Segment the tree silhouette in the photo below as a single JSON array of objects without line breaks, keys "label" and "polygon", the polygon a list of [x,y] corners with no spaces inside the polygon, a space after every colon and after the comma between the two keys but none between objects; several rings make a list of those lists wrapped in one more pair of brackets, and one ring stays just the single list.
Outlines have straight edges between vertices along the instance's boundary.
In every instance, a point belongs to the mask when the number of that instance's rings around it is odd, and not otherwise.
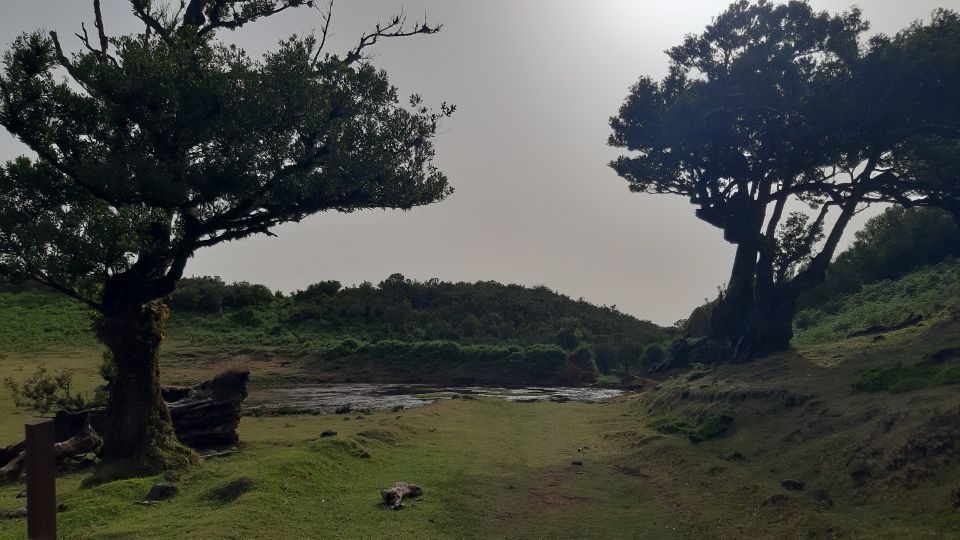
[{"label": "tree silhouette", "polygon": [[[671,72],[660,83],[644,77],[633,87],[617,117],[612,118],[610,144],[631,151],[610,164],[634,192],[685,195],[696,208],[697,217],[723,230],[725,239],[737,247],[730,281],[711,318],[711,337],[725,345],[734,358],[746,359],[785,347],[790,342],[797,295],[821,281],[849,221],[866,203],[910,195],[897,185],[909,175],[892,164],[893,151],[907,141],[934,133],[933,118],[956,125],[956,115],[942,115],[915,98],[924,77],[929,79],[947,55],[932,52],[952,45],[929,39],[924,47],[932,61],[907,68],[892,61],[904,47],[905,33],[896,39],[874,38],[866,48],[859,41],[868,26],[857,9],[838,15],[814,11],[806,2],[794,1],[783,4],[742,0],[733,4],[699,35],[690,36],[668,52]],[[796,205],[806,205],[814,217],[788,211]]]}]

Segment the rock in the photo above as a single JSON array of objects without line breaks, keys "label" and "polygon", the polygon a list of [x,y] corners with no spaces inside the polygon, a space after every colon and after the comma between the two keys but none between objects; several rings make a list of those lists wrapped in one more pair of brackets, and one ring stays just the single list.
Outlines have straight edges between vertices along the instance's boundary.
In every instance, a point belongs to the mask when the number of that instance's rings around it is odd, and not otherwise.
[{"label": "rock", "polygon": [[357,450],[352,454],[356,457],[364,459],[369,459],[371,456],[369,452],[365,450]]},{"label": "rock", "polygon": [[180,481],[180,472],[173,470],[168,470],[163,473],[162,476],[166,482],[176,483]]},{"label": "rock", "polygon": [[337,435],[337,432],[332,430],[328,430],[323,432],[322,432],[320,436],[321,438],[325,438],[332,437]]},{"label": "rock", "polygon": [[571,400],[568,396],[562,395],[553,395],[549,398],[551,402],[560,403],[566,403],[571,401]]},{"label": "rock", "polygon": [[171,499],[172,498],[179,494],[179,487],[175,483],[167,481],[162,481],[153,485],[146,496],[145,500],[149,502],[153,502]]},{"label": "rock", "polygon": [[780,494],[776,494],[769,497],[762,502],[761,505],[762,508],[781,508],[789,504],[792,500],[792,498],[786,495]]},{"label": "rock", "polygon": [[576,466],[582,466],[584,462],[580,461],[571,461],[571,465]]},{"label": "rock", "polygon": [[952,491],[950,498],[953,508],[960,509],[960,487]]},{"label": "rock", "polygon": [[392,412],[398,412],[405,409],[404,405],[397,405],[392,408]]},{"label": "rock", "polygon": [[27,510],[25,507],[20,509],[10,510],[6,510],[0,509],[0,519],[21,519],[27,517]]},{"label": "rock", "polygon": [[405,498],[416,498],[422,496],[423,492],[422,488],[418,485],[414,484],[409,484],[405,482],[397,482],[393,487],[387,490],[381,490],[381,495],[385,507],[394,510],[399,510],[403,508],[402,500]]},{"label": "rock", "polygon": [[805,483],[800,481],[788,479],[781,480],[781,486],[785,489],[793,491],[801,491],[805,489]]},{"label": "rock", "polygon": [[815,490],[810,493],[814,500],[822,506],[828,508],[833,507],[834,502],[827,492],[823,490]]}]

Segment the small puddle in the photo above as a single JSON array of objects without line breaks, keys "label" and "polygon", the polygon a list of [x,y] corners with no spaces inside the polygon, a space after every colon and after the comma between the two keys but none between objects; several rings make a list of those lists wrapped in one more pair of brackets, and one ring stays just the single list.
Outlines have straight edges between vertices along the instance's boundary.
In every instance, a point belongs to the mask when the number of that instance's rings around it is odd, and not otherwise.
[{"label": "small puddle", "polygon": [[441,399],[452,399],[466,396],[495,398],[513,402],[546,401],[592,403],[622,395],[625,391],[614,389],[567,387],[535,387],[513,388],[475,387],[442,387],[424,385],[346,383],[306,385],[289,388],[263,388],[252,391],[244,408],[247,412],[271,412],[282,408],[299,412],[326,414],[347,407],[353,410],[385,410],[397,408],[412,408],[429,404]]}]

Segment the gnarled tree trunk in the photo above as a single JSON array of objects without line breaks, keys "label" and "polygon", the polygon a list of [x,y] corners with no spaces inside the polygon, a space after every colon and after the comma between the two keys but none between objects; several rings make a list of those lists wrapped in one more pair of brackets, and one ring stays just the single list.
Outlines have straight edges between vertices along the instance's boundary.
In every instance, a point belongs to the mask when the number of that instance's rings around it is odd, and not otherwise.
[{"label": "gnarled tree trunk", "polygon": [[111,350],[116,369],[115,379],[110,382],[109,401],[101,430],[104,441],[101,457],[108,461],[121,463],[130,468],[132,473],[148,473],[167,469],[184,467],[197,458],[194,453],[182,445],[175,436],[170,414],[161,393],[158,358],[168,312],[166,305],[159,299],[144,304],[136,305],[110,304],[105,306],[103,316],[96,324],[97,337]]},{"label": "gnarled tree trunk", "polygon": [[710,337],[733,351],[742,347],[744,336],[748,334],[748,321],[754,308],[757,253],[757,241],[745,241],[738,244],[731,276],[726,290],[714,308],[711,317]]}]

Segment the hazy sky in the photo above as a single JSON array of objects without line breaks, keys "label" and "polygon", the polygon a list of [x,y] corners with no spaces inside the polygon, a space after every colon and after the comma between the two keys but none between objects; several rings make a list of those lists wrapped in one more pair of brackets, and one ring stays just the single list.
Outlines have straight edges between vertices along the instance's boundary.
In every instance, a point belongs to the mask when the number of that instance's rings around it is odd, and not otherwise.
[{"label": "hazy sky", "polygon": [[[200,251],[187,267],[188,275],[219,275],[228,281],[251,280],[288,292],[327,278],[345,283],[376,282],[397,271],[410,278],[458,281],[492,280],[544,286],[667,325],[686,315],[727,280],[733,252],[718,230],[694,218],[692,205],[680,197],[630,194],[625,183],[605,165],[618,151],[606,146],[609,117],[616,113],[631,84],[641,75],[664,76],[668,63],[663,51],[679,42],[685,34],[698,32],[729,4],[729,0],[455,0],[341,0],[335,5],[330,50],[348,50],[363,31],[402,8],[413,18],[427,12],[431,20],[445,24],[441,34],[380,42],[374,63],[387,70],[403,95],[420,92],[428,103],[453,102],[458,112],[444,124],[437,142],[437,161],[457,191],[445,202],[411,211],[369,211],[347,214],[326,213],[275,229],[280,238],[256,237]],[[92,3],[81,0],[0,0],[0,41],[5,47],[20,32],[43,27],[71,37],[84,20],[92,31]],[[289,34],[308,32],[321,25],[319,13],[301,8],[222,36],[258,54]],[[960,0],[861,0],[858,4],[876,32],[892,33],[940,6],[960,10]],[[140,29],[125,0],[103,0],[107,32],[114,35]],[[0,130],[0,159],[10,159],[25,149]],[[812,0],[816,8],[842,12],[853,4],[847,0]],[[849,229],[849,234],[863,223],[866,213]]]}]

